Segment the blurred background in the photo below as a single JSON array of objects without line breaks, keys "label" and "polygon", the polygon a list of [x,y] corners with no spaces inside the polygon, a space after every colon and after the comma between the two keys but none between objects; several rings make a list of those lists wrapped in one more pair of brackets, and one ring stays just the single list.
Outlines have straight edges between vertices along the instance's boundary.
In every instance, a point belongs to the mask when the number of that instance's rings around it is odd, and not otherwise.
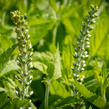
[{"label": "blurred background", "polygon": [[[57,46],[59,46],[60,53],[61,57],[61,66],[62,76],[66,82],[67,85],[67,79],[65,78],[71,78],[72,76],[72,71],[71,69],[72,65],[74,58],[73,60],[74,47],[76,46],[77,38],[80,34],[80,31],[82,22],[87,14],[91,4],[97,5],[99,8],[98,12],[99,14],[96,25],[95,26],[94,31],[91,32],[92,36],[90,42],[91,42],[90,53],[87,63],[89,65],[87,68],[87,72],[91,72],[86,74],[86,78],[91,77],[95,79],[94,73],[97,71],[102,70],[103,64],[105,63],[107,70],[109,67],[109,0],[0,0],[0,54],[8,48],[12,46],[12,45],[16,43],[16,34],[14,30],[15,29],[15,25],[13,24],[11,20],[11,16],[10,12],[17,10],[19,10],[22,14],[27,15],[27,20],[29,29],[29,33],[31,37],[31,41],[33,46],[34,52],[44,52],[49,51],[49,52],[54,54],[56,51]],[[33,82],[33,88],[36,95],[34,95],[32,99],[35,102],[39,102],[35,104],[38,106],[43,100],[44,96],[44,88],[41,82],[43,76],[38,77],[38,73],[37,75],[35,74],[37,79],[36,80],[38,81]],[[92,85],[88,87],[89,90],[97,93],[99,89],[99,85],[97,81],[96,80],[93,82],[89,84]],[[98,69],[94,69],[95,64],[92,63],[97,62]],[[38,87],[35,87],[35,83],[36,84],[40,86],[40,91]],[[65,95],[63,91],[60,95]],[[18,53],[15,51],[14,56]],[[109,86],[107,90],[109,91]],[[39,75],[43,75],[41,74],[39,73]],[[58,91],[56,94],[58,95]],[[109,93],[106,94],[109,95]],[[109,102],[109,97],[108,100]]]},{"label": "blurred background", "polygon": [[[18,10],[23,14],[27,15],[28,19],[27,19],[29,27],[29,32],[31,36],[31,40],[34,48],[34,50],[43,51],[49,50],[53,52],[58,42],[60,46],[61,51],[62,50],[64,46],[68,46],[70,44],[75,44],[76,37],[79,35],[79,32],[81,28],[81,23],[83,19],[87,13],[89,8],[91,4],[97,5],[100,9],[100,15],[96,29],[96,30],[92,39],[92,47],[95,49],[91,49],[92,51],[91,55],[92,54],[93,56],[98,55],[105,55],[103,51],[106,47],[104,42],[107,41],[106,38],[108,38],[108,27],[109,29],[108,22],[108,17],[109,13],[108,0],[8,0],[0,0],[0,53],[1,53],[10,46],[14,43],[16,42],[16,35],[14,31],[13,30],[14,26],[11,20],[11,17],[10,12],[15,11],[13,10]],[[97,36],[95,41],[94,36]],[[104,44],[105,48],[103,46]],[[97,49],[100,48],[99,50]]]}]

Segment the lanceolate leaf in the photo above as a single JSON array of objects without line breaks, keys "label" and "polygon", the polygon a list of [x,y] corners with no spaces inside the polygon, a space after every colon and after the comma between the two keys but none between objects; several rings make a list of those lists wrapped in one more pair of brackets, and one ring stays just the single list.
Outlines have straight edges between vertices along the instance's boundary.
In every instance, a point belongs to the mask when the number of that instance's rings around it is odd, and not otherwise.
[{"label": "lanceolate leaf", "polygon": [[0,92],[6,92],[9,91],[4,88],[0,87]]},{"label": "lanceolate leaf", "polygon": [[68,96],[70,97],[63,98],[63,100],[55,106],[58,107],[63,107],[68,105],[75,104],[79,101],[81,100],[79,99],[78,99],[73,96]]},{"label": "lanceolate leaf", "polygon": [[102,97],[97,95],[94,93],[89,91],[84,85],[79,83],[80,82],[74,81],[73,83],[78,90],[82,95],[83,96],[90,102],[96,106],[100,108],[103,108],[105,105],[106,104]]},{"label": "lanceolate leaf", "polygon": [[45,73],[46,75],[47,71],[47,66],[44,64],[40,62],[33,62],[34,67],[43,73]]},{"label": "lanceolate leaf", "polygon": [[65,98],[72,95],[72,91],[70,90],[71,91],[67,90],[67,89],[64,84],[61,83],[55,80],[51,82],[50,89],[50,93],[53,95],[57,95],[61,97]]},{"label": "lanceolate leaf", "polygon": [[49,0],[51,6],[54,10],[56,13],[58,10],[56,4],[56,0]]},{"label": "lanceolate leaf", "polygon": [[16,43],[14,46],[13,44],[13,46],[9,48],[0,55],[0,74],[1,72],[4,68],[8,62],[10,58],[10,57],[12,54],[17,45]]},{"label": "lanceolate leaf", "polygon": [[55,55],[54,64],[54,70],[53,79],[59,79],[57,78],[61,77],[61,60],[60,56],[59,47],[58,47]]},{"label": "lanceolate leaf", "polygon": [[5,104],[7,103],[5,102],[9,102],[8,99],[8,98],[4,92],[0,92],[0,109],[3,109],[2,105],[3,106]]},{"label": "lanceolate leaf", "polygon": [[19,69],[19,68],[16,61],[14,60],[10,61],[9,61],[2,70],[0,74],[0,77],[4,75],[13,70],[15,70]]}]

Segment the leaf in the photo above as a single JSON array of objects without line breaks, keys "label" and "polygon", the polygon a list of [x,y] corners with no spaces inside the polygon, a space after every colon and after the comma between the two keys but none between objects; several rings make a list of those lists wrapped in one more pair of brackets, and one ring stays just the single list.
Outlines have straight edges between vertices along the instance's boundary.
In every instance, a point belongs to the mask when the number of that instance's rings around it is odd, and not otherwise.
[{"label": "leaf", "polygon": [[66,30],[64,24],[62,22],[58,24],[56,34],[56,45],[60,44],[59,45],[60,48],[58,49],[62,50],[63,46],[63,42],[65,38],[66,34]]},{"label": "leaf", "polygon": [[47,0],[39,0],[41,1],[37,1],[35,2],[38,8],[38,9],[43,10],[47,9],[49,4],[49,1]]},{"label": "leaf", "polygon": [[7,89],[6,94],[10,97],[15,98],[16,97],[15,88],[16,85],[15,80],[14,82],[11,78],[7,77],[9,78],[3,77],[5,78],[2,78],[0,82],[2,83],[4,88],[5,88],[6,91]]},{"label": "leaf", "polygon": [[4,93],[0,93],[0,108],[3,109],[20,109],[20,107],[24,107],[27,108],[32,107],[32,109],[38,109],[32,104],[34,103],[30,103],[28,99],[24,99],[22,100],[18,98],[13,98],[15,99],[8,98],[8,96]]},{"label": "leaf", "polygon": [[103,108],[104,107],[106,103],[102,97],[97,95],[94,93],[89,91],[84,85],[79,83],[80,82],[74,81],[73,83],[78,90],[82,95],[83,96],[90,102],[96,106],[100,108]]},{"label": "leaf", "polygon": [[84,80],[84,84],[86,87],[87,88],[91,91],[94,91],[92,92],[96,91],[96,89],[98,86],[98,82],[96,78],[95,79],[95,74],[94,76],[90,76]]},{"label": "leaf", "polygon": [[[13,44],[11,39],[13,38],[11,37],[10,36],[12,35],[13,31],[12,29],[4,27],[6,26],[4,24],[3,26],[0,22],[0,53],[1,53],[5,50],[11,45]],[[4,14],[4,13],[3,12],[3,14]],[[5,14],[6,14],[6,13],[5,12]]]},{"label": "leaf", "polygon": [[33,62],[34,67],[40,71],[45,74],[47,74],[47,66],[44,64],[40,62]]},{"label": "leaf", "polygon": [[13,44],[13,46],[9,48],[0,55],[0,74],[1,72],[4,68],[8,62],[10,58],[10,57],[12,54],[17,45],[16,43],[14,46]]},{"label": "leaf", "polygon": [[[49,101],[48,99],[49,104],[49,108],[51,109],[56,109],[57,108],[62,109],[62,107],[68,106],[72,104],[75,104],[80,101],[80,100],[76,98],[73,96],[69,96],[65,98],[62,97],[57,95],[53,95],[49,96]],[[44,103],[42,103],[39,109],[44,109]],[[53,108],[51,108],[51,107],[52,107]]]},{"label": "leaf", "polygon": [[[73,76],[72,72],[72,68],[71,70],[73,59],[74,61],[73,56],[73,51],[71,42],[68,41],[68,45],[66,48],[65,46],[62,52],[62,74],[67,76],[68,78],[72,78],[72,74]],[[70,40],[71,40],[71,39],[70,38]],[[64,75],[64,77],[65,77],[65,76]],[[66,82],[66,84],[67,84],[67,83]]]},{"label": "leaf", "polygon": [[[4,107],[1,108],[5,109],[21,109],[19,108],[24,106],[26,109],[29,105],[29,100],[25,99],[21,100],[19,98],[16,98],[12,100],[11,98],[10,100],[6,105],[5,103]],[[11,101],[11,102],[10,103],[10,101]]]},{"label": "leaf", "polygon": [[[108,48],[109,44],[109,34],[108,36],[109,32],[109,27],[107,23],[108,21],[108,15],[107,17],[106,12],[104,12],[102,16],[101,14],[99,21],[98,19],[98,23],[94,31],[93,32],[93,37],[91,39],[91,46],[90,51],[91,49],[91,54],[93,57],[97,55],[98,56],[106,56],[104,55],[109,54]],[[104,15],[105,13],[105,17]]]},{"label": "leaf", "polygon": [[47,74],[49,78],[55,80],[53,79],[57,79],[61,77],[61,60],[59,51],[59,47],[58,47],[55,54],[54,55],[49,52],[43,53],[45,52],[40,53],[36,52],[37,53],[34,53],[33,57],[33,61],[34,67],[38,69],[38,70],[43,72],[43,73]]},{"label": "leaf", "polygon": [[56,107],[63,107],[73,104],[75,104],[80,100],[78,99],[73,96],[68,96],[70,97],[63,98],[61,102],[57,104],[56,103]]},{"label": "leaf", "polygon": [[11,61],[10,60],[2,70],[0,74],[0,77],[5,75],[9,72],[13,70],[15,70],[19,69],[19,66],[18,66],[16,61],[14,60]]},{"label": "leaf", "polygon": [[57,82],[59,81],[53,80],[55,81],[51,81],[50,89],[50,93],[53,95],[57,95],[61,97],[65,98],[69,96],[71,96],[71,92],[67,90],[64,84]]},{"label": "leaf", "polygon": [[56,13],[58,10],[56,4],[56,0],[49,0],[51,6],[54,10]]},{"label": "leaf", "polygon": [[59,47],[57,47],[56,53],[54,57],[54,73],[52,79],[57,79],[61,77],[61,57],[60,56]]},{"label": "leaf", "polygon": [[[36,25],[33,25],[31,21],[32,26],[30,26],[30,31],[29,32],[31,37],[31,41],[33,45],[33,46],[37,44],[40,40],[48,34],[49,30],[51,30],[54,24],[54,22],[44,23],[45,24],[41,23],[43,24],[37,24],[37,23],[36,21]],[[36,37],[37,34],[37,39]],[[41,22],[42,22],[42,21],[41,20]],[[35,23],[35,22],[34,21],[34,23]]]},{"label": "leaf", "polygon": [[6,92],[8,91],[4,88],[0,87],[0,92]]},{"label": "leaf", "polygon": [[0,93],[0,108],[3,109],[3,105],[5,105],[8,101],[9,103],[9,100],[6,94],[7,93],[1,92]]},{"label": "leaf", "polygon": [[34,52],[33,57],[33,61],[35,62],[36,61],[40,61],[44,63],[44,65],[47,60],[49,63],[50,59],[52,62],[53,58],[54,58],[52,53],[48,52]]},{"label": "leaf", "polygon": [[[44,86],[41,81],[42,80],[33,80],[32,84],[31,82],[31,87],[34,92],[33,97],[34,101],[41,100],[45,99],[44,98]],[[37,86],[36,87],[36,85],[37,85]]]}]

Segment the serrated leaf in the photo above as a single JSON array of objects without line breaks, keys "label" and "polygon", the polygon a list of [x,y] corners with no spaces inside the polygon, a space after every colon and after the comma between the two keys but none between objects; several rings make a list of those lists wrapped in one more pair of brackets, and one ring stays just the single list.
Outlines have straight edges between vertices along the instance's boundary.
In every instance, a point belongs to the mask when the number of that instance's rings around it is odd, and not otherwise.
[{"label": "serrated leaf", "polygon": [[63,85],[63,84],[58,82],[58,81],[55,80],[51,82],[50,89],[50,93],[53,95],[57,95],[61,97],[65,98],[69,96],[71,96],[71,92],[66,89],[65,85]]},{"label": "serrated leaf", "polygon": [[63,98],[61,102],[57,104],[56,103],[56,107],[63,107],[73,104],[75,104],[79,101],[81,101],[73,96],[68,96],[70,97]]},{"label": "serrated leaf", "polygon": [[61,59],[59,49],[59,47],[58,47],[55,54],[54,55],[49,52],[43,53],[45,52],[40,53],[38,52],[34,53],[33,58],[33,63],[35,67],[36,68],[44,73],[46,73],[49,77],[51,79],[59,79],[57,78],[61,77]]},{"label": "serrated leaf", "polygon": [[11,61],[10,60],[2,70],[0,74],[0,77],[3,76],[9,72],[13,70],[15,70],[19,69],[19,66],[18,66],[16,61],[14,60]]},{"label": "serrated leaf", "polygon": [[55,58],[54,61],[54,73],[52,79],[59,79],[57,78],[61,77],[61,59],[59,50],[59,46],[56,51],[55,57],[53,58]]},{"label": "serrated leaf", "polygon": [[100,108],[103,108],[104,107],[106,103],[102,97],[97,95],[94,93],[89,91],[84,85],[79,83],[80,82],[74,81],[73,83],[78,90],[82,95],[83,96],[90,102],[96,106]]},{"label": "serrated leaf", "polygon": [[39,61],[43,62],[53,60],[53,54],[49,52],[34,52],[33,57],[33,61]]},{"label": "serrated leaf", "polygon": [[4,68],[8,62],[10,58],[10,57],[12,54],[17,45],[16,43],[14,46],[13,44],[13,46],[9,48],[0,55],[0,74],[1,72]]},{"label": "serrated leaf", "polygon": [[8,103],[4,105],[3,109],[16,109],[14,108],[19,109],[21,108],[19,107],[25,107],[26,109],[29,105],[29,100],[25,99],[21,100],[19,98],[15,98],[12,100],[10,99],[11,102],[8,102]]},{"label": "serrated leaf", "polygon": [[47,66],[44,64],[40,62],[33,62],[34,67],[40,71],[45,74],[47,74]]}]

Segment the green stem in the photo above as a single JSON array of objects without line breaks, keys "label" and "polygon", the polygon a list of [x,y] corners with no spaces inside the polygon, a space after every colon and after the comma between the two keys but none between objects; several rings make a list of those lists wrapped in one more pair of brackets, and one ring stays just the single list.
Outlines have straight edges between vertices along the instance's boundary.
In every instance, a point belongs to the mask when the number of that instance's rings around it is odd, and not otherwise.
[{"label": "green stem", "polygon": [[106,100],[105,91],[104,87],[102,87],[101,92],[103,98],[106,104]]},{"label": "green stem", "polygon": [[48,109],[48,103],[49,93],[49,89],[50,85],[48,84],[46,84],[45,97],[45,109]]},{"label": "green stem", "polygon": [[53,44],[55,47],[56,39],[57,27],[58,26],[55,26],[53,32]]}]

